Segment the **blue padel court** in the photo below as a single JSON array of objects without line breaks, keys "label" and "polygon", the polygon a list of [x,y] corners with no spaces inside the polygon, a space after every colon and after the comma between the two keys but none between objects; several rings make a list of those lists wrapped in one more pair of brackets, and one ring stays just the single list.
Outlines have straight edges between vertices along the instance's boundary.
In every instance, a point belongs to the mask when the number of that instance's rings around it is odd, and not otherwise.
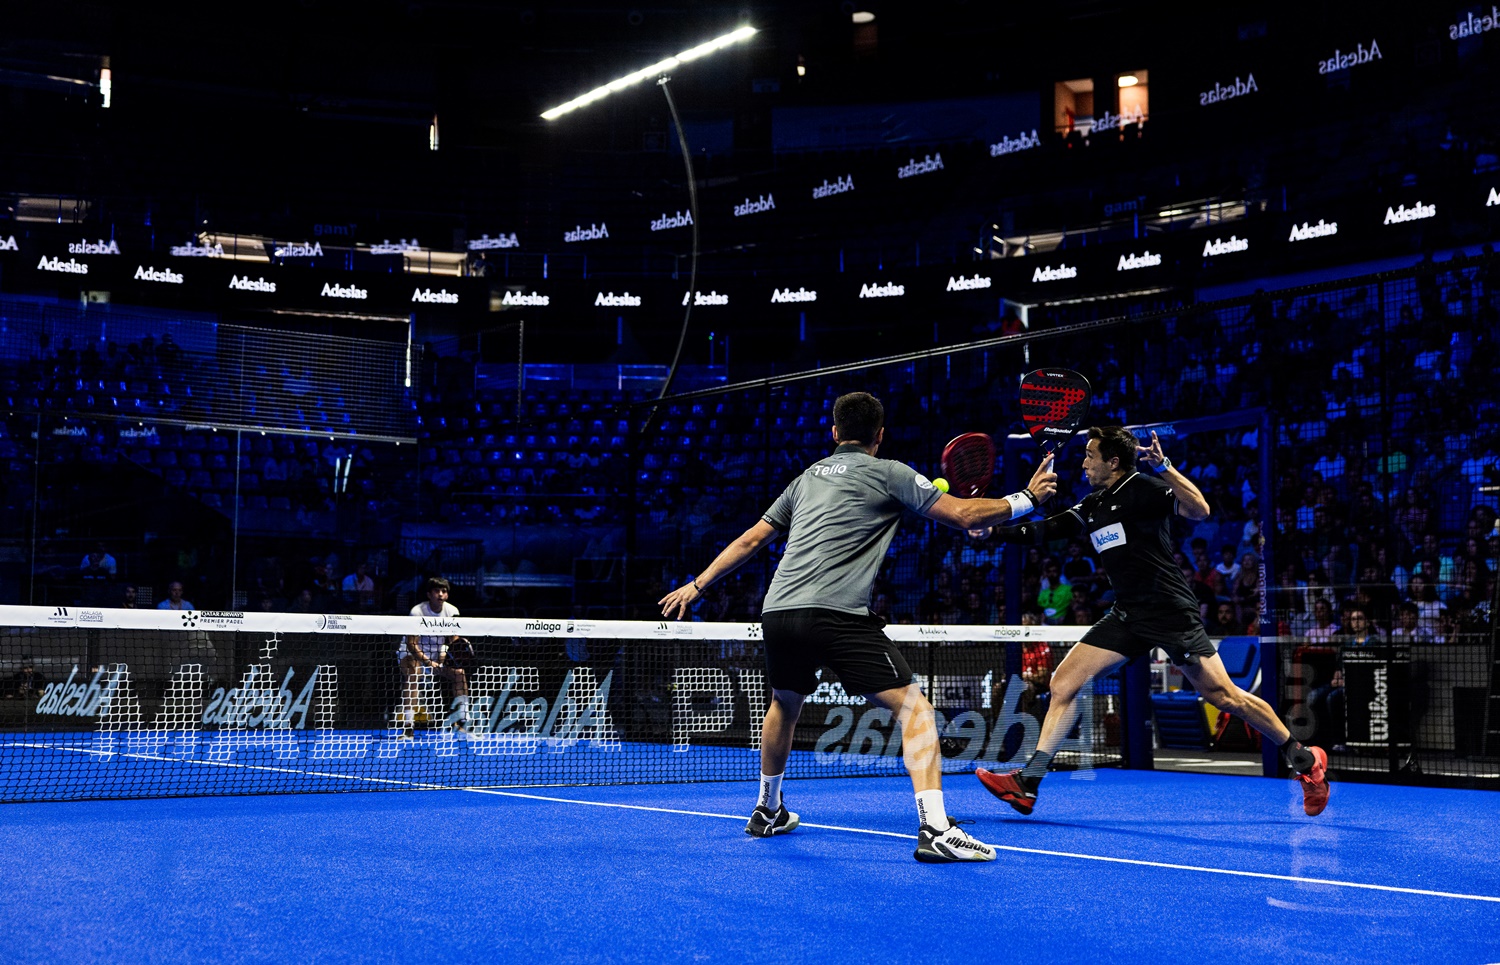
[{"label": "blue padel court", "polygon": [[1488,963],[1500,961],[1500,861],[1493,846],[1500,799],[1486,792],[1339,783],[1323,816],[1307,818],[1295,783],[1257,778],[1102,770],[1050,775],[1032,817],[1017,816],[964,774],[946,779],[948,810],[1001,852],[992,864],[931,866],[913,861],[915,825],[910,784],[904,777],[788,781],[783,793],[805,823],[791,835],[760,841],[741,832],[755,794],[752,782],[609,787],[471,788],[414,792],[20,804],[0,809],[0,870],[8,892],[0,908],[7,962],[739,962],[952,961],[1101,962],[1397,962]]}]

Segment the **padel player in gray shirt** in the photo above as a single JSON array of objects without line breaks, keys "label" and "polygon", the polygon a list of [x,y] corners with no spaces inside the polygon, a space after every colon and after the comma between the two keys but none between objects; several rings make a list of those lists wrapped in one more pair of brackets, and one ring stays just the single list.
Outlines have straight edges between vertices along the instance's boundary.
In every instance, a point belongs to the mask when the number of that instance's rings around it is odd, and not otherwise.
[{"label": "padel player in gray shirt", "polygon": [[903,512],[909,510],[959,529],[974,529],[1025,515],[1057,490],[1049,456],[1034,475],[1027,490],[1002,499],[961,500],[938,491],[931,482],[906,465],[874,456],[883,439],[884,410],[879,400],[866,392],[843,395],[833,405],[835,453],[811,466],[792,481],[759,522],[723,550],[705,571],[661,600],[663,616],[681,618],[709,585],[732,572],[783,531],[788,543],[762,607],[766,663],[773,694],[762,729],[760,798],[745,831],[766,838],[793,830],[800,820],[782,801],[781,785],[803,699],[818,687],[817,668],[832,668],[847,693],[864,695],[873,705],[890,710],[901,725],[903,756],[915,790],[920,828],[915,858],[925,862],[990,861],[996,851],[968,835],[948,819],[941,795],[941,761],[933,708],[914,681],[912,671],[869,610],[873,583]]}]

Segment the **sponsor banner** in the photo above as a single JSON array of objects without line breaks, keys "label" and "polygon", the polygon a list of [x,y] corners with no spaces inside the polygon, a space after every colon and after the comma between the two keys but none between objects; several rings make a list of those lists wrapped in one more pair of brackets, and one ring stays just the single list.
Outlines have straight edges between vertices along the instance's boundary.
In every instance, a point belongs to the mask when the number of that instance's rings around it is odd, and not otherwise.
[{"label": "sponsor banner", "polygon": [[821,184],[812,189],[812,200],[818,200],[835,196],[840,194],[852,192],[856,190],[854,179],[852,174],[838,176],[831,182],[825,178]]},{"label": "sponsor banner", "polygon": [[17,236],[13,233],[0,233],[0,254],[13,253],[19,253],[19,245],[17,240]]},{"label": "sponsor banner", "polygon": [[1199,99],[1200,107],[1218,104],[1259,92],[1260,88],[1253,71],[1243,78],[1237,75],[1231,82],[1218,82],[1210,89],[1200,92]]},{"label": "sponsor banner", "polygon": [[1403,203],[1386,207],[1382,223],[1386,226],[1397,225],[1437,218],[1438,209],[1436,203],[1425,203],[1419,200],[1409,205]]},{"label": "sponsor banner", "polygon": [[1065,262],[1060,262],[1055,265],[1050,264],[1034,267],[1030,280],[1034,283],[1041,283],[1075,279],[1078,275],[1078,268],[1074,265],[1070,265]]},{"label": "sponsor banner", "polygon": [[951,273],[947,275],[945,289],[947,293],[985,292],[993,290],[993,278],[987,274],[976,272],[966,275],[962,273]]},{"label": "sponsor banner", "polygon": [[1500,28],[1500,4],[1491,3],[1489,10],[1470,11],[1466,13],[1463,18],[1449,25],[1448,35],[1451,40],[1460,40],[1480,35]]},{"label": "sponsor banner", "polygon": [[488,234],[483,234],[477,239],[470,239],[467,243],[467,250],[472,251],[481,251],[520,248],[516,232],[507,233],[502,232],[493,238]]},{"label": "sponsor banner", "polygon": [[941,152],[925,155],[920,161],[914,158],[897,168],[897,179],[904,179],[938,172],[944,170],[944,164]]},{"label": "sponsor banner", "polygon": [[999,157],[1033,149],[1040,146],[1040,141],[1038,129],[1033,128],[1029,133],[1023,130],[1014,139],[1008,135],[1003,136],[1000,141],[988,144],[989,157]]},{"label": "sponsor banner", "polygon": [[1209,258],[1247,252],[1250,247],[1249,239],[1234,233],[1226,235],[1217,235],[1204,239],[1200,255],[1204,258]]},{"label": "sponsor banner", "polygon": [[1321,218],[1315,223],[1305,220],[1300,223],[1295,223],[1291,226],[1288,238],[1289,243],[1332,237],[1338,235],[1339,225],[1337,221],[1329,221]]},{"label": "sponsor banner", "polygon": [[567,244],[608,239],[610,237],[607,222],[591,223],[587,228],[578,223],[573,229],[564,231],[563,241]]},{"label": "sponsor banner", "polygon": [[[628,621],[553,619],[444,617],[436,618],[390,615],[339,615],[317,614],[23,606],[0,606],[0,627],[74,627],[83,624],[103,629],[229,631],[251,633],[338,633],[386,635],[390,636],[456,634],[487,637],[534,637],[565,638],[582,635],[605,639],[646,639],[679,638],[706,640],[761,641],[760,624],[675,621]],[[1035,630],[1050,640],[1080,640],[1088,627],[1031,627],[889,625],[885,629],[887,637],[898,643],[937,639],[948,641],[986,641],[1025,637],[1026,631]],[[943,631],[941,637],[933,638],[933,630]]]},{"label": "sponsor banner", "polygon": [[1357,42],[1353,50],[1336,48],[1331,55],[1318,61],[1318,74],[1322,75],[1368,65],[1383,60],[1383,55],[1379,46],[1378,39],[1372,38],[1368,44]]},{"label": "sponsor banner", "polygon": [[1147,248],[1140,251],[1132,251],[1119,254],[1115,267],[1116,272],[1124,272],[1159,267],[1163,262],[1163,255],[1159,252],[1154,252]]}]

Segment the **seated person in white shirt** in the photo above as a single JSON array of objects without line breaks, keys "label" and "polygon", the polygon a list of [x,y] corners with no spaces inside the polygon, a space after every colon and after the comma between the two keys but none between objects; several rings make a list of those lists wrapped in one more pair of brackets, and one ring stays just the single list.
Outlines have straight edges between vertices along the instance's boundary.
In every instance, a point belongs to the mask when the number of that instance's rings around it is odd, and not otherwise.
[{"label": "seated person in white shirt", "polygon": [[[440,633],[404,637],[397,654],[400,667],[405,679],[401,709],[404,737],[412,736],[417,697],[419,675],[426,672],[451,683],[455,694],[453,705],[458,731],[467,733],[468,680],[457,654],[459,648],[472,654],[472,646],[461,635]],[[451,586],[445,578],[429,577],[423,584],[426,600],[412,608],[411,615],[429,620],[453,619],[459,616],[459,610],[447,600]]]}]

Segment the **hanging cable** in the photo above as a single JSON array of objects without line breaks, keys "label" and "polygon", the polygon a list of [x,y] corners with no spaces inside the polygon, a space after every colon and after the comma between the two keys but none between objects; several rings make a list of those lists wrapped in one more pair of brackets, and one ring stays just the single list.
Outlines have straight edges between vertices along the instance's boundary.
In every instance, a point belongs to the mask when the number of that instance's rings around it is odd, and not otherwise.
[{"label": "hanging cable", "polygon": [[[680,361],[697,292],[696,285],[699,251],[699,217],[696,181],[691,156],[680,117],[670,90],[670,77],[660,77],[658,83],[665,96],[676,131],[686,173],[689,196],[689,209],[692,222],[689,287],[684,303],[684,317],[675,352],[661,391],[658,396],[658,401],[669,393]],[[642,437],[647,432],[658,410],[658,405],[652,404],[639,430]]]}]

